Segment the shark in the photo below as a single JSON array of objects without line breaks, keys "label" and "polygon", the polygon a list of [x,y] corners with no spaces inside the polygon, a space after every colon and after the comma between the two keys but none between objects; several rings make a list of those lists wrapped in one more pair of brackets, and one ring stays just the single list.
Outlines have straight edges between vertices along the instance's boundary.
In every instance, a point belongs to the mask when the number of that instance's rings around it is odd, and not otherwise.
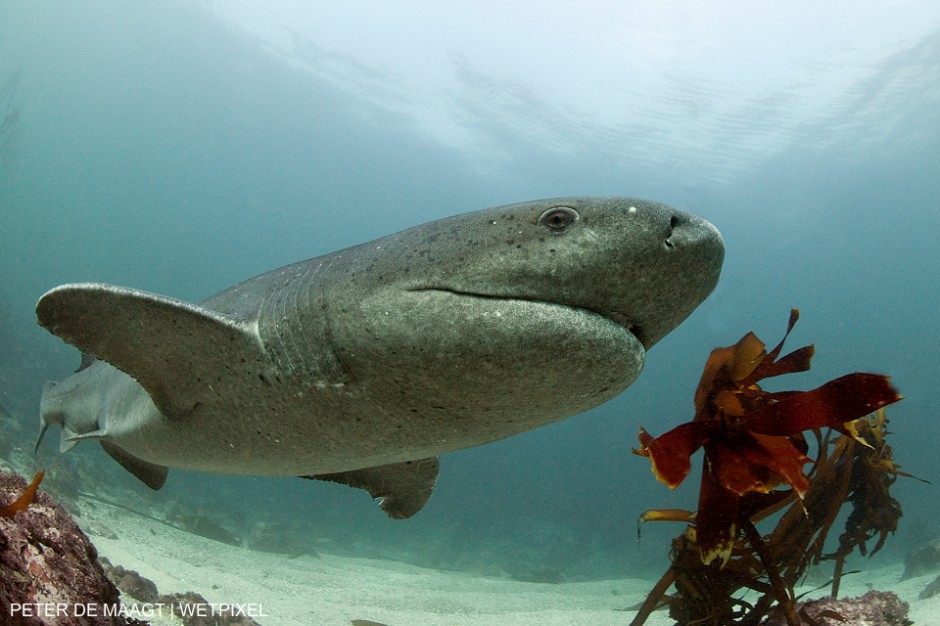
[{"label": "shark", "polygon": [[96,441],[119,463],[153,489],[162,488],[170,467],[237,475],[296,476],[336,482],[366,490],[392,519],[409,518],[425,506],[437,481],[440,455],[506,438],[589,410],[617,396],[634,382],[644,366],[647,351],[691,314],[717,285],[725,249],[719,231],[704,219],[657,202],[625,197],[570,197],[511,204],[436,220],[369,242],[282,267],[243,281],[197,304],[130,288],[98,283],[64,284],[44,293],[35,307],[39,325],[83,352],[82,367],[60,383],[47,383],[41,398],[39,446],[49,425],[62,428],[62,452],[82,441]]}]

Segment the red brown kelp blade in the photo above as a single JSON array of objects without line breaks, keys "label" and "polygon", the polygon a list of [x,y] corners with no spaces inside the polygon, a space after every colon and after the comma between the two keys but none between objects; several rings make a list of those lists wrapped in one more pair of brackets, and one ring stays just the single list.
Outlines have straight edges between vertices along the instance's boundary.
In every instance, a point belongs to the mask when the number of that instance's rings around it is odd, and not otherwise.
[{"label": "red brown kelp blade", "polygon": [[805,346],[779,358],[784,342],[799,317],[798,309],[792,309],[784,338],[768,353],[763,342],[754,333],[748,333],[733,345],[713,350],[707,361],[695,397],[695,415],[692,421],[682,424],[656,438],[642,429],[639,435],[640,448],[633,452],[650,458],[655,476],[671,488],[678,486],[690,472],[690,456],[704,447],[705,460],[696,522],[697,540],[703,559],[707,562],[720,557],[724,562],[729,557],[736,532],[744,522],[741,511],[751,511],[753,507],[741,507],[740,499],[750,494],[767,495],[781,487],[790,488],[801,498],[810,484],[802,468],[808,461],[803,431],[831,428],[865,443],[856,433],[851,422],[902,398],[884,375],[861,373],[848,374],[809,391],[766,392],[757,383],[765,378],[809,370],[814,348]]},{"label": "red brown kelp blade", "polygon": [[13,502],[7,506],[0,508],[0,517],[5,517],[10,518],[14,517],[17,512],[25,510],[35,500],[36,493],[44,475],[44,471],[38,471],[31,482],[24,491],[22,495]]},{"label": "red brown kelp blade", "polygon": [[767,435],[788,435],[816,428],[829,427],[854,437],[854,430],[847,432],[844,425],[903,398],[885,376],[867,373],[852,373],[830,381],[815,389],[796,393],[747,415],[748,425],[751,430]]}]

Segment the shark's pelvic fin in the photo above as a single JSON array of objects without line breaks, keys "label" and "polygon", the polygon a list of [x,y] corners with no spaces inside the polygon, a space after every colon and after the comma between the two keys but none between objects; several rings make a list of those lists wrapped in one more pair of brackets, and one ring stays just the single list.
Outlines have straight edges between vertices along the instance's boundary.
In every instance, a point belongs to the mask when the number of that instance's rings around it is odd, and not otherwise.
[{"label": "shark's pelvic fin", "polygon": [[241,362],[245,354],[264,356],[260,340],[253,329],[226,316],[193,304],[137,290],[98,283],[80,283],[59,286],[42,296],[36,308],[39,323],[48,330],[88,354],[108,362],[137,380],[147,391],[162,414],[171,419],[179,419],[188,415],[206,396],[210,387],[209,375],[236,367],[261,367]]},{"label": "shark's pelvic fin", "polygon": [[101,444],[103,449],[116,461],[152,489],[159,490],[164,485],[168,472],[167,467],[144,461],[128,453],[117,446],[102,439]]},{"label": "shark's pelvic fin", "polygon": [[397,463],[344,472],[302,477],[334,482],[366,490],[373,498],[381,500],[380,506],[392,519],[402,519],[410,517],[421,510],[431,496],[438,475],[439,463],[438,458],[427,458],[419,460]]}]

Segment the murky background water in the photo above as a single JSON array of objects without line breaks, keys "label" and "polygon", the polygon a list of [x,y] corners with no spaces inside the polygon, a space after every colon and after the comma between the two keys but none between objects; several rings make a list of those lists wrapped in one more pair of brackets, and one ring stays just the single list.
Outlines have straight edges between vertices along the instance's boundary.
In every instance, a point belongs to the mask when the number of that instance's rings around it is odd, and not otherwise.
[{"label": "murky background water", "polygon": [[[95,493],[151,514],[209,516],[242,538],[271,537],[338,552],[378,555],[486,573],[561,575],[571,579],[661,572],[674,526],[648,529],[638,546],[634,521],[644,508],[693,505],[693,482],[672,494],[652,479],[647,461],[629,454],[640,423],[656,434],[692,417],[692,395],[709,351],[753,329],[771,345],[782,335],[791,305],[804,313],[788,345],[817,344],[814,369],[786,385],[807,388],[855,370],[889,373],[907,398],[890,410],[898,462],[921,477],[940,482],[935,455],[940,294],[936,240],[940,227],[940,5],[912,0],[867,8],[851,3],[765,5],[746,3],[572,3],[550,7],[483,4],[472,9],[417,1],[378,7],[362,1],[315,8],[304,2],[6,2],[0,8],[0,396],[8,413],[1,457],[22,467],[49,467],[51,489]],[[720,286],[691,318],[650,352],[646,371],[632,388],[605,406],[542,430],[445,457],[436,493],[425,510],[407,522],[391,522],[362,492],[312,481],[213,476],[173,471],[164,490],[152,495],[90,443],[62,456],[50,442],[31,457],[42,383],[67,376],[78,364],[78,353],[36,326],[32,309],[38,296],[56,284],[87,280],[125,285],[196,301],[252,275],[442,216],[527,199],[581,194],[649,197],[703,215],[722,229],[728,251]],[[895,489],[907,513],[889,556],[936,534],[937,489],[902,479]]]}]

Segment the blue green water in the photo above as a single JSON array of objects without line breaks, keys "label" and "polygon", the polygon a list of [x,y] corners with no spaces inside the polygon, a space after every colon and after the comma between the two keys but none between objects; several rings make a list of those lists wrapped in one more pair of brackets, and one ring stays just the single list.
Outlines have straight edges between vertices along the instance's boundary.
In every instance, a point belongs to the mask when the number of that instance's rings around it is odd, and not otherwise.
[{"label": "blue green water", "polygon": [[[609,404],[551,427],[444,458],[436,493],[424,511],[406,522],[390,521],[361,491],[299,479],[221,477],[174,471],[162,493],[151,495],[90,443],[68,453],[81,468],[79,488],[159,512],[176,502],[214,516],[240,534],[271,523],[287,534],[318,538],[323,549],[385,556],[488,573],[551,569],[570,579],[659,573],[676,527],[649,528],[637,545],[635,521],[642,510],[692,505],[694,483],[671,493],[652,479],[647,461],[629,454],[640,423],[656,434],[692,417],[692,394],[708,352],[753,329],[770,344],[781,337],[791,305],[803,310],[789,347],[816,343],[814,369],[789,383],[807,389],[845,372],[872,371],[890,374],[907,399],[889,410],[898,463],[921,477],[940,483],[935,454],[940,294],[940,86],[940,6],[924,0],[877,10],[799,3],[778,9],[731,2],[707,10],[678,4],[534,8],[478,7],[466,13],[409,3],[393,10],[355,3],[332,9],[288,3],[39,1],[0,3],[0,225],[0,400],[22,426],[10,455],[43,468],[64,463],[52,442],[30,457],[43,381],[65,378],[78,365],[78,353],[35,325],[33,304],[46,289],[65,282],[96,281],[127,285],[195,302],[249,276],[443,216],[511,202],[563,195],[628,195],[655,199],[703,215],[721,229],[728,249],[721,284],[689,320],[654,348],[639,382]],[[885,552],[896,555],[936,533],[937,489],[902,479],[895,490],[906,510],[901,531]]]}]

